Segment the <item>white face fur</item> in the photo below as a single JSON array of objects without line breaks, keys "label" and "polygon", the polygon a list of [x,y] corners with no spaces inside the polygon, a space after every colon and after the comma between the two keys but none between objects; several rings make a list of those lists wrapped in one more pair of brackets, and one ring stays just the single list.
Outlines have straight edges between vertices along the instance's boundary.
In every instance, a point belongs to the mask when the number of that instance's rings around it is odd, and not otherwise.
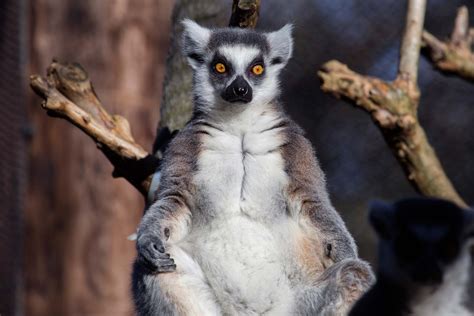
[{"label": "white face fur", "polygon": [[194,72],[194,90],[195,103],[198,110],[203,112],[235,110],[240,110],[268,103],[275,99],[279,94],[279,86],[278,75],[291,57],[293,44],[291,35],[292,25],[287,25],[277,31],[269,33],[261,33],[233,28],[213,30],[202,27],[190,20],[184,20],[184,39],[183,44],[184,52]]}]

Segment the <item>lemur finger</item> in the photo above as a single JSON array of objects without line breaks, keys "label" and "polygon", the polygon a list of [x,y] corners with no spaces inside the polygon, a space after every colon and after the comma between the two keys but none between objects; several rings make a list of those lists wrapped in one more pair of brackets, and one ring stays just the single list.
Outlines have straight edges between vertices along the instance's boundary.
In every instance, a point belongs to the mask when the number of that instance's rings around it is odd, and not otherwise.
[{"label": "lemur finger", "polygon": [[157,260],[157,266],[161,266],[174,265],[175,263],[174,264],[174,259],[170,258],[165,258],[167,259],[161,259]]},{"label": "lemur finger", "polygon": [[155,271],[160,273],[163,272],[171,272],[176,270],[176,265],[174,261],[174,259],[170,258],[168,254],[167,253],[168,257],[167,258],[163,258],[159,259],[152,263],[155,265]]},{"label": "lemur finger", "polygon": [[172,272],[176,271],[176,265],[174,264],[169,265],[161,266],[157,268],[157,272],[160,273]]},{"label": "lemur finger", "polygon": [[171,256],[167,253],[158,252],[153,250],[149,250],[147,251],[141,252],[140,255],[144,257],[146,259],[150,261],[161,260],[169,259],[170,257]]},{"label": "lemur finger", "polygon": [[149,269],[153,271],[157,271],[160,272],[160,268],[163,267],[175,265],[174,263],[174,259],[170,258],[169,254],[160,254],[160,257],[148,257],[141,255],[139,257],[140,261]]},{"label": "lemur finger", "polygon": [[162,257],[165,253],[165,248],[161,239],[156,236],[152,235],[146,235],[144,236],[139,236],[137,240],[137,249],[139,254],[149,258],[157,258]]},{"label": "lemur finger", "polygon": [[164,254],[164,249],[163,247],[163,252],[159,250],[156,249],[154,245],[151,244],[147,247],[145,247],[138,253],[146,259],[150,261],[152,261],[158,259],[164,259],[169,258],[169,255],[165,253]]}]

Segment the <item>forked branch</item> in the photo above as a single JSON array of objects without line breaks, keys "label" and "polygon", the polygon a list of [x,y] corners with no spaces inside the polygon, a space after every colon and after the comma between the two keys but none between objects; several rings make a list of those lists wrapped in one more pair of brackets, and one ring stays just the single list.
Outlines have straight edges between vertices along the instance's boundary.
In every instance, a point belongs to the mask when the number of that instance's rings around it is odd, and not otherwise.
[{"label": "forked branch", "polygon": [[442,71],[456,74],[468,80],[474,80],[474,55],[471,49],[474,33],[474,29],[469,28],[469,19],[467,7],[464,6],[459,8],[452,33],[450,39],[445,41],[440,40],[430,33],[426,31],[423,32],[423,44],[431,60],[436,67]]},{"label": "forked branch", "polygon": [[53,61],[48,68],[46,79],[37,75],[30,76],[30,83],[33,90],[43,98],[42,106],[49,115],[66,119],[84,132],[93,139],[115,167],[113,177],[124,177],[142,193],[146,194],[150,184],[150,176],[157,167],[159,162],[138,144],[133,139],[128,121],[120,115],[110,115],[103,107],[96,95],[87,73],[79,64],[70,64]]},{"label": "forked branch", "polygon": [[467,206],[456,191],[445,173],[437,156],[430,144],[423,129],[419,123],[417,113],[420,93],[417,84],[417,77],[420,45],[426,5],[426,0],[409,0],[406,24],[400,54],[400,61],[398,74],[395,80],[391,82],[387,82],[380,79],[364,76],[354,72],[345,65],[337,61],[331,61],[324,64],[318,74],[322,81],[322,90],[337,97],[342,97],[357,107],[366,111],[381,131],[387,143],[402,167],[408,179],[415,189],[423,195],[448,199],[462,206]]}]

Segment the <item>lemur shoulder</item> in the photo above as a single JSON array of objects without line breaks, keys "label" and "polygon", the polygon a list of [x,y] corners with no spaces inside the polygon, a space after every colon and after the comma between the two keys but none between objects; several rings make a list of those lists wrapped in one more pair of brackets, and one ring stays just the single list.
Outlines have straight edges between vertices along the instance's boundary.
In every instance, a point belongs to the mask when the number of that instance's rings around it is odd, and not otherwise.
[{"label": "lemur shoulder", "polygon": [[302,131],[285,113],[278,99],[280,93],[278,75],[290,59],[292,51],[291,25],[270,33],[238,29],[206,29],[187,19],[184,24],[184,52],[193,70],[193,84],[194,112],[191,120],[170,144],[165,154],[157,200],[146,213],[139,227],[137,243],[138,257],[134,267],[133,288],[138,315],[343,315],[373,280],[370,267],[358,258],[355,243],[329,199],[323,174],[310,143],[304,136]]}]

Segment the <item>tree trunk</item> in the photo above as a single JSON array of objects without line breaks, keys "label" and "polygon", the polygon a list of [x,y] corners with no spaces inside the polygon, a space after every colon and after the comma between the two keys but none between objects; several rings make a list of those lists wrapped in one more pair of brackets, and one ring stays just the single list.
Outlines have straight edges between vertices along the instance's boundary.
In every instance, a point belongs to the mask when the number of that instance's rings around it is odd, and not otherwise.
[{"label": "tree trunk", "polygon": [[[143,197],[123,180],[115,180],[111,177],[112,167],[85,135],[65,121],[49,119],[39,107],[39,98],[31,96],[29,113],[34,129],[30,154],[31,172],[25,216],[25,252],[25,311],[27,315],[121,315],[133,313],[130,291],[131,266],[135,255],[135,244],[126,238],[134,232],[142,215]],[[169,19],[173,3],[167,0],[75,1],[38,0],[31,3],[31,64],[29,73],[42,73],[54,57],[63,60],[78,61],[87,69],[101,100],[112,113],[119,113],[129,119],[136,142],[151,146],[158,117],[157,104],[160,99],[164,69],[163,65],[169,41]]]}]

